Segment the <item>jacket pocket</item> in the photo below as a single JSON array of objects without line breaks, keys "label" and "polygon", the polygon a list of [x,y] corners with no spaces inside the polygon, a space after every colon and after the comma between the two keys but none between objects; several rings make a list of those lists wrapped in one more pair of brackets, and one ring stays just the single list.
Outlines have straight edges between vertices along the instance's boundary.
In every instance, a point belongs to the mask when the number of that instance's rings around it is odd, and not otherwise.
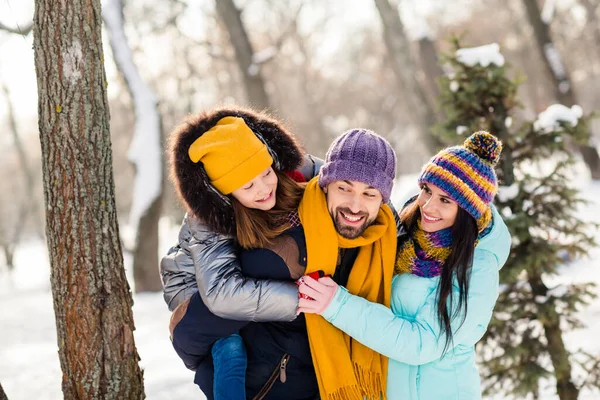
[{"label": "jacket pocket", "polygon": [[278,364],[274,369],[272,373],[267,381],[256,395],[252,400],[262,400],[268,393],[271,389],[278,377],[282,383],[285,383],[287,379],[287,371],[286,373],[287,364],[290,359],[290,355],[287,353],[285,353]]}]

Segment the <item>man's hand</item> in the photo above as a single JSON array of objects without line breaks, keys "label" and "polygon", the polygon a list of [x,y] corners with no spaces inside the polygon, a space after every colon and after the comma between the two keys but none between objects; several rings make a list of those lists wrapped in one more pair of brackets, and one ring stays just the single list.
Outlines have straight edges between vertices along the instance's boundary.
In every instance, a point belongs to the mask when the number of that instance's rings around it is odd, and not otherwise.
[{"label": "man's hand", "polygon": [[338,284],[329,277],[320,278],[318,281],[309,276],[304,276],[299,279],[299,292],[311,298],[312,299],[300,298],[297,314],[302,312],[307,313],[322,314],[329,305],[338,289]]}]

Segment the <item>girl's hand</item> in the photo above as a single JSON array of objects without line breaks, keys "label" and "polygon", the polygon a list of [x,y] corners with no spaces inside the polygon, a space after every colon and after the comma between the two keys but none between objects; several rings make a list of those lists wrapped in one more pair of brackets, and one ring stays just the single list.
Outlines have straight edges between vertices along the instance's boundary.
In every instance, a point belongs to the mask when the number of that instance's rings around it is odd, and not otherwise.
[{"label": "girl's hand", "polygon": [[299,292],[311,298],[312,299],[300,298],[297,314],[302,312],[307,313],[322,314],[331,302],[338,288],[338,284],[333,281],[330,277],[321,278],[317,281],[309,276],[304,276],[300,279]]}]

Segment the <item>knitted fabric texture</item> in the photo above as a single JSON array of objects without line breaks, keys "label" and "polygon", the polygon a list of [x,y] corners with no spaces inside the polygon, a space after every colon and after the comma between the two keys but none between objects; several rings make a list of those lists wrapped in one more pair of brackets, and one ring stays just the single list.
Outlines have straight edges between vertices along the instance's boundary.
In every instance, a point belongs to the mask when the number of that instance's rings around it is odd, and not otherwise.
[{"label": "knitted fabric texture", "polygon": [[437,153],[424,167],[418,180],[419,184],[428,183],[440,188],[462,208],[475,218],[480,232],[488,226],[492,215],[490,205],[498,190],[498,181],[494,169],[499,159],[503,144],[494,136],[484,131],[480,131],[470,136],[462,146],[449,147]]},{"label": "knitted fabric texture", "polygon": [[389,200],[396,171],[396,155],[390,144],[382,137],[371,131],[363,129],[355,129],[346,132],[337,138],[330,147],[327,153],[325,162],[319,174],[319,187],[324,188],[331,183],[339,180],[358,181],[376,188],[382,195],[384,203]]},{"label": "knitted fabric texture", "polygon": [[201,161],[213,186],[223,194],[229,194],[253,179],[273,163],[273,159],[269,153],[267,146],[257,138],[253,131],[248,127],[242,118],[234,117],[224,117],[216,125],[193,142],[188,151],[191,161],[195,163]]}]

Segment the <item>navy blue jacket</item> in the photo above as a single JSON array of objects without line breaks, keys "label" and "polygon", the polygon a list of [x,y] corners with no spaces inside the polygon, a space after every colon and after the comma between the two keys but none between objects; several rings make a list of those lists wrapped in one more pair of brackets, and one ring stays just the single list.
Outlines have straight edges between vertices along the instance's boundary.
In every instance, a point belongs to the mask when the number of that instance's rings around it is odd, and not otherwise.
[{"label": "navy blue jacket", "polygon": [[[206,395],[208,400],[212,399],[213,367],[210,351],[213,343],[218,339],[239,331],[245,343],[248,356],[248,363],[246,385],[248,398],[254,398],[268,382],[272,384],[264,399],[288,399],[305,400],[318,398],[318,386],[311,357],[304,315],[291,322],[263,322],[259,323],[227,320],[212,314],[204,304],[197,292],[191,298],[186,313],[173,331],[173,346],[188,368],[196,370],[195,381]],[[240,252],[240,258],[243,274],[250,277],[261,279],[294,280],[303,275],[306,264],[306,245],[302,226],[297,226],[286,231],[282,236],[284,242],[278,252],[270,249],[258,249]],[[343,258],[343,264],[349,267],[353,264],[357,251],[350,251]],[[298,258],[292,261],[290,257]],[[339,268],[345,270],[350,268]]]}]

